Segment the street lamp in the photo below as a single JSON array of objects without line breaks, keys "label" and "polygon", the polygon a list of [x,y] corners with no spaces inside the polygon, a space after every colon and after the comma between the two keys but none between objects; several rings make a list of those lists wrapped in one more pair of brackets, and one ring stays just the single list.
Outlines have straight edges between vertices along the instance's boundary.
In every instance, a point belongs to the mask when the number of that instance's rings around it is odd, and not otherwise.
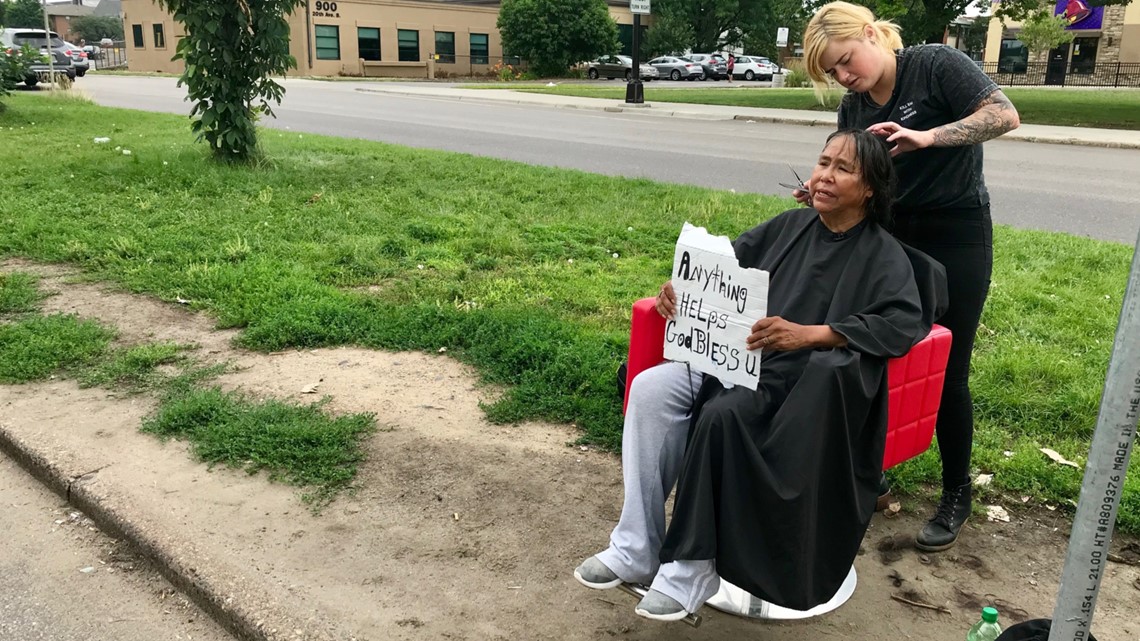
[{"label": "street lamp", "polygon": [[625,103],[630,104],[644,104],[644,90],[642,81],[640,77],[640,45],[641,15],[650,15],[650,0],[630,0],[630,9],[633,16],[632,59],[631,77],[627,85],[626,98]]}]

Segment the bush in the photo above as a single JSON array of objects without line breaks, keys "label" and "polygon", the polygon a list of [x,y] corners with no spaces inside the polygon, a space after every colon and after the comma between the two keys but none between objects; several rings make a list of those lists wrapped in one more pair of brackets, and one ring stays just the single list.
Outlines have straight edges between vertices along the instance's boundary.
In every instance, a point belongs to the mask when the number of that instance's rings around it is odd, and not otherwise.
[{"label": "bush", "polygon": [[[16,86],[24,81],[27,68],[32,64],[38,62],[41,56],[25,45],[20,51],[15,51],[10,54],[0,49],[0,99],[9,94]],[[4,107],[0,101],[0,112]]]},{"label": "bush", "polygon": [[789,71],[785,76],[784,86],[790,88],[800,88],[812,86],[811,80],[804,69],[801,63],[794,62],[788,67]]}]

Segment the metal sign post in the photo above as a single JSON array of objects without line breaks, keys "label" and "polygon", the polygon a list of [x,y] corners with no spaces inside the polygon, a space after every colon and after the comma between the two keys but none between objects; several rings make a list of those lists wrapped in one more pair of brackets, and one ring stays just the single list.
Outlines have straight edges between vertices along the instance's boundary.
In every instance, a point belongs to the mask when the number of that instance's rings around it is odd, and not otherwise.
[{"label": "metal sign post", "polygon": [[650,15],[650,0],[630,0],[630,9],[633,16],[632,55],[632,65],[630,78],[627,85],[626,104],[644,104],[644,98],[643,83],[640,76],[640,45],[641,15]]},{"label": "metal sign post", "polygon": [[1108,554],[1131,453],[1140,419],[1140,236],[1138,236],[1102,397],[1099,415],[1084,476],[1053,616],[1049,641],[1085,641],[1089,638],[1092,620],[1101,583],[1106,567]]}]

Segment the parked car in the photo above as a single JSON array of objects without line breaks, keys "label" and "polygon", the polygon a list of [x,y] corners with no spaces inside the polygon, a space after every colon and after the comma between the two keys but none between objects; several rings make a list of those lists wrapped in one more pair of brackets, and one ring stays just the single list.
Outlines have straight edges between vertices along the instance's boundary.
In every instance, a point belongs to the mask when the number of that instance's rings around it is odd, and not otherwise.
[{"label": "parked car", "polygon": [[701,77],[704,72],[701,65],[683,57],[663,56],[649,61],[649,64],[657,69],[661,77],[667,77],[674,81],[687,80],[691,81]]},{"label": "parked car", "polygon": [[[587,64],[587,74],[590,79],[596,79],[604,77],[610,80],[619,77],[625,78],[628,82],[632,77],[632,60],[629,56],[619,55],[612,55],[601,57]],[[656,68],[648,64],[640,64],[640,77],[644,80],[656,80],[660,74]]]},{"label": "parked car", "polygon": [[[74,80],[77,72],[70,55],[63,40],[56,33],[50,32],[50,39],[52,62],[50,66],[47,61],[30,66],[25,76],[25,84],[30,88],[42,81],[49,82],[51,69],[61,73],[65,73],[70,80]],[[45,56],[49,55],[48,48],[49,41],[45,31],[41,29],[24,29],[8,28],[0,31],[0,47],[8,56],[25,46],[37,49]]]},{"label": "parked car", "polygon": [[707,79],[720,80],[727,77],[727,71],[726,60],[718,54],[691,54],[685,57],[702,66],[703,75],[699,79],[703,81]]},{"label": "parked car", "polygon": [[89,69],[90,65],[88,57],[88,53],[81,48],[71,43],[64,42],[66,49],[70,56],[75,67],[77,77],[83,77]]},{"label": "parked car", "polygon": [[88,60],[100,60],[102,57],[102,48],[97,45],[86,45],[82,47],[83,51],[87,53]]},{"label": "parked car", "polygon": [[766,58],[755,56],[740,56],[735,59],[734,73],[733,74],[734,78],[743,78],[748,81],[759,80],[771,80],[774,73],[778,72],[778,66],[772,63]]}]

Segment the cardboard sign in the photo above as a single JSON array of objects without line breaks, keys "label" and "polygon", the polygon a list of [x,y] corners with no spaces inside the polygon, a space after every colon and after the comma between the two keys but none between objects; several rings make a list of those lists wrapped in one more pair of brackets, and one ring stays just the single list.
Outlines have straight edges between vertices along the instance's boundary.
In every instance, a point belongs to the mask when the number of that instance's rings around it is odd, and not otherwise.
[{"label": "cardboard sign", "polygon": [[726,384],[739,385],[755,390],[758,384],[761,350],[747,350],[747,339],[755,322],[766,316],[769,274],[764,270],[740,268],[731,243],[727,237],[710,235],[705,229],[685,223],[676,246],[671,282],[675,293],[676,305],[674,317],[666,323],[664,354],[666,359],[690,363],[693,368],[716,377]]}]

